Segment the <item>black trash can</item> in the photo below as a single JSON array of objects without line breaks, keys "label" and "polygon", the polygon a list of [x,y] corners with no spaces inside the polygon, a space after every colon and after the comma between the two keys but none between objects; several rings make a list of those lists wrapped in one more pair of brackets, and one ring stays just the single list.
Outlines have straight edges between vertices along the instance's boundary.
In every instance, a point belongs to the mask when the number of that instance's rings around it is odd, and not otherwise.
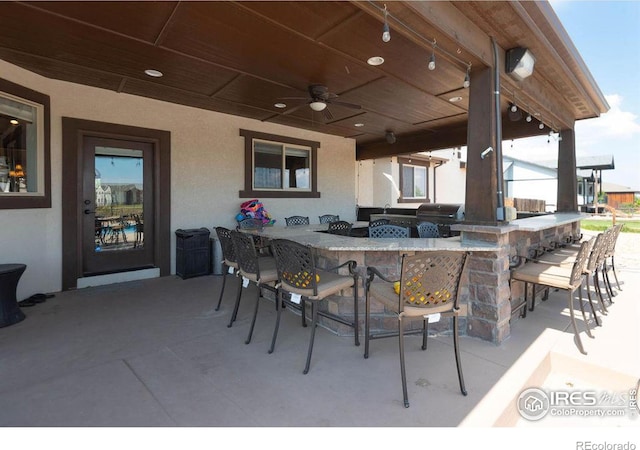
[{"label": "black trash can", "polygon": [[206,228],[201,228],[197,229],[176,229],[176,274],[184,279],[199,276],[210,274],[210,231]]}]

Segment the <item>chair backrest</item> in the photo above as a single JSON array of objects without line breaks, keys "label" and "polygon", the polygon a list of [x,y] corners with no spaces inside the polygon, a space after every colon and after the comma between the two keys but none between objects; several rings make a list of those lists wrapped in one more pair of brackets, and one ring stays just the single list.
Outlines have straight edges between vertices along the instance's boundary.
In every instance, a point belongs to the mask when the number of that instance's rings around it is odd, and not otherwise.
[{"label": "chair backrest", "polygon": [[440,237],[439,230],[437,224],[430,222],[422,222],[417,225],[417,231],[420,238],[436,238]]},{"label": "chair backrest", "polygon": [[387,224],[369,228],[369,237],[374,238],[406,238],[410,237],[410,231],[408,227],[404,227],[393,225]]},{"label": "chair backrest", "polygon": [[349,236],[352,228],[352,224],[348,222],[337,220],[339,221],[330,222],[328,228],[328,233],[332,234],[336,234],[340,235]]},{"label": "chair backrest", "polygon": [[599,264],[604,258],[608,243],[607,235],[606,232],[601,232],[595,237],[593,245],[589,254],[587,263],[584,269],[591,274],[599,265]]},{"label": "chair backrest", "polygon": [[316,270],[314,256],[311,247],[286,239],[275,239],[270,243],[276,263],[279,278],[282,288],[287,291],[300,293],[303,295],[317,295],[317,287]]},{"label": "chair backrest", "polygon": [[610,228],[610,233],[608,243],[608,247],[606,251],[607,258],[614,255],[616,243],[619,235],[624,224],[619,223]]},{"label": "chair backrest", "polygon": [[238,226],[237,229],[245,229],[262,230],[264,225],[262,221],[263,220],[252,218],[247,218],[238,222]]},{"label": "chair backrest", "polygon": [[589,259],[589,255],[593,247],[597,237],[593,237],[587,241],[582,242],[573,265],[570,277],[570,284],[574,289],[580,285],[581,285],[583,273],[584,273]]},{"label": "chair backrest", "polygon": [[223,257],[227,262],[237,263],[236,255],[233,243],[231,236],[231,230],[223,227],[216,227],[215,229],[219,241],[220,241]]},{"label": "chair backrest", "polygon": [[382,219],[376,219],[369,222],[369,227],[376,227],[382,225],[387,225],[391,223],[390,219],[380,218]]},{"label": "chair backrest", "polygon": [[338,221],[340,220],[339,215],[336,215],[327,214],[319,216],[319,222],[320,224],[324,224]]},{"label": "chair backrest", "polygon": [[293,216],[285,218],[286,226],[305,225],[306,225],[310,224],[309,217],[301,216]]},{"label": "chair backrest", "polygon": [[238,231],[231,231],[230,233],[239,268],[242,273],[255,275],[256,279],[260,280],[260,274],[257,254],[252,236],[246,234]]},{"label": "chair backrest", "polygon": [[411,256],[403,255],[402,260],[399,300],[401,312],[405,306],[418,307],[427,309],[452,310],[458,306],[458,294],[460,282],[467,254],[463,252],[443,251],[421,252]]}]

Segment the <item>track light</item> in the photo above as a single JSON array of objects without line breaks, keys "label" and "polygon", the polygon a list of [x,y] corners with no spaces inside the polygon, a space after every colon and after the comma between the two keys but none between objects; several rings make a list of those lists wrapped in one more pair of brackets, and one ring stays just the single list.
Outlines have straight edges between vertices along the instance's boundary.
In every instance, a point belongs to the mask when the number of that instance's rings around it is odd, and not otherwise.
[{"label": "track light", "polygon": [[432,71],[433,69],[434,71],[436,67],[435,56],[435,50],[436,42],[434,39],[433,44],[433,46],[432,51],[428,65],[428,69]]},{"label": "track light", "polygon": [[466,73],[463,84],[464,89],[465,88],[469,88],[470,84],[470,67],[468,67]]},{"label": "track light", "polygon": [[386,3],[384,6],[384,21],[382,37],[383,42],[389,42],[391,38],[390,33],[390,29],[388,23],[387,16],[388,18],[388,13]]}]

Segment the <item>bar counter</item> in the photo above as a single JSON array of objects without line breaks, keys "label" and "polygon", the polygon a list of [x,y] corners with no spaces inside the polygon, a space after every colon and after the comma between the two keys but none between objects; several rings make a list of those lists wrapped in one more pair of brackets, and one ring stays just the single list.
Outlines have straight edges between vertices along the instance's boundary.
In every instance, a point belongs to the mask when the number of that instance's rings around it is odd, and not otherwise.
[{"label": "bar counter", "polygon": [[[520,219],[496,226],[476,225],[463,223],[452,226],[452,230],[461,231],[461,236],[446,238],[397,238],[377,239],[327,234],[328,224],[316,224],[285,227],[281,226],[265,227],[262,231],[253,233],[267,239],[287,239],[311,246],[316,249],[319,268],[334,267],[349,260],[356,261],[360,275],[359,290],[359,310],[364,311],[364,291],[363,282],[367,266],[373,266],[392,279],[399,276],[402,255],[441,250],[467,252],[468,256],[459,294],[461,307],[466,315],[460,319],[460,333],[476,337],[499,344],[509,337],[511,320],[518,320],[512,313],[511,301],[517,302],[522,293],[521,283],[510,284],[510,264],[515,256],[527,255],[531,249],[580,234],[580,221],[589,215],[577,213],[548,214]],[[345,292],[340,296],[332,296],[327,306],[332,312],[347,316],[353,313],[353,292]],[[384,309],[372,305],[372,329],[388,331],[397,326],[397,322],[385,320]],[[451,332],[448,320],[429,325],[430,334]],[[339,334],[349,335],[353,330],[327,322],[323,326]],[[352,230],[363,232],[367,227],[369,222],[354,222]],[[360,314],[359,321],[361,325],[364,319]]]},{"label": "bar counter", "polygon": [[[499,249],[496,245],[481,241],[462,243],[460,237],[440,238],[391,238],[377,239],[365,237],[354,237],[326,233],[329,224],[312,224],[284,227],[278,226],[266,227],[260,232],[254,232],[254,234],[270,239],[287,239],[322,250],[330,251],[365,252],[407,252],[440,250],[459,251],[487,251]],[[353,229],[368,228],[368,222],[354,222]]]}]

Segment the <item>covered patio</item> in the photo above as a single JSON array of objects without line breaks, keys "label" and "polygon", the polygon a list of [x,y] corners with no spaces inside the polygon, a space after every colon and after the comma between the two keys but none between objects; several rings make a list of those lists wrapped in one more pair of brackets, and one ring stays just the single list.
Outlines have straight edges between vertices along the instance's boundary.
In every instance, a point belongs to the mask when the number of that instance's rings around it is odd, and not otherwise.
[{"label": "covered patio", "polygon": [[622,289],[600,327],[594,328],[594,340],[582,335],[590,355],[580,355],[574,344],[563,293],[554,292],[524,319],[514,319],[512,336],[499,346],[476,338],[461,337],[462,362],[469,394],[466,398],[459,393],[450,336],[431,337],[426,352],[419,351],[420,337],[407,338],[407,366],[412,407],[403,408],[396,339],[384,339],[373,342],[368,360],[350,337],[339,337],[319,328],[310,374],[302,376],[308,329],[301,328],[299,317],[290,311],[284,316],[275,353],[267,354],[276,312],[264,301],[251,345],[244,344],[253,305],[253,298],[246,294],[236,324],[227,329],[234,291],[229,289],[219,312],[214,311],[222,277],[206,276],[183,280],[175,276],[65,292],[27,310],[27,319],[0,332],[0,427],[34,426],[185,427],[394,427],[515,426],[519,427],[632,426],[630,416],[605,418],[547,417],[535,423],[522,419],[515,410],[515,399],[525,387],[591,389],[611,393],[626,393],[635,386],[640,368],[640,338],[637,325],[638,306],[633,293],[640,289],[636,255],[624,252],[627,245],[621,245],[617,257]]}]

